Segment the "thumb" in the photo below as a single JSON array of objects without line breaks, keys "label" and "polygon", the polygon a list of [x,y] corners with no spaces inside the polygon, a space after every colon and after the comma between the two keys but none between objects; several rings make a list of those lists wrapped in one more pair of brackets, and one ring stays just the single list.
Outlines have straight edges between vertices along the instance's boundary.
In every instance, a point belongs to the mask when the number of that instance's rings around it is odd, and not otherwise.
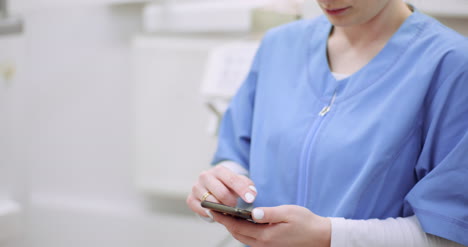
[{"label": "thumb", "polygon": [[287,205],[282,205],[284,206],[270,207],[262,207],[254,208],[252,211],[252,217],[256,223],[275,223],[288,222],[290,218],[291,206]]}]

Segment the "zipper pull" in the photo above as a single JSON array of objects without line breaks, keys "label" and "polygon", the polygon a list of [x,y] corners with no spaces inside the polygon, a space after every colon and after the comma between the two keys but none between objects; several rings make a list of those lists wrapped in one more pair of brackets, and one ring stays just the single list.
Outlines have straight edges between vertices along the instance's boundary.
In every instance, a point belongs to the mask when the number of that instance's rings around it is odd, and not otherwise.
[{"label": "zipper pull", "polygon": [[325,106],[319,113],[319,116],[323,117],[324,116],[330,111],[331,106],[329,105]]},{"label": "zipper pull", "polygon": [[323,109],[319,112],[319,116],[323,117],[330,111],[333,104],[335,100],[336,96],[336,91],[335,91],[331,99],[329,104],[322,108]]}]

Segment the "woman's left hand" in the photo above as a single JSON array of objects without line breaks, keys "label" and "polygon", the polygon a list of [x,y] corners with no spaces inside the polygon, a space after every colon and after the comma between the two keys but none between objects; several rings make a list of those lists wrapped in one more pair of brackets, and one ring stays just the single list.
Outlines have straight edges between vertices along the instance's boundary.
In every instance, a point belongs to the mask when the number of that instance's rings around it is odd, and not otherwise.
[{"label": "woman's left hand", "polygon": [[283,205],[285,206],[256,208],[252,212],[253,218],[258,223],[270,223],[268,224],[255,224],[244,220],[238,219],[218,213],[214,213],[214,220],[225,226],[235,239],[247,245],[254,247],[259,247],[266,246],[271,247],[296,246],[294,247],[306,246],[329,247],[331,239],[331,224],[330,219],[316,215],[306,208],[293,205]]}]

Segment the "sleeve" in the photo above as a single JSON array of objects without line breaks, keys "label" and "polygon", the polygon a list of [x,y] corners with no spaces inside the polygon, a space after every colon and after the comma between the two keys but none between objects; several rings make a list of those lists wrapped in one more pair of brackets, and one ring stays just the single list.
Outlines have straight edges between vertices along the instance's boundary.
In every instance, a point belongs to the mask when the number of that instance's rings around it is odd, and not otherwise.
[{"label": "sleeve", "polygon": [[259,62],[263,45],[262,43],[256,54],[249,72],[245,80],[231,101],[226,111],[223,116],[220,126],[218,136],[218,145],[213,159],[212,164],[217,164],[223,161],[232,161],[240,165],[247,170],[249,166],[250,147],[252,130],[252,125],[254,110],[256,88],[259,71]]},{"label": "sleeve", "polygon": [[418,181],[405,198],[405,215],[411,215],[413,211],[425,232],[431,234],[457,242],[463,245],[468,245],[468,62],[462,60],[464,65],[452,64],[452,71],[457,71],[446,76],[431,96],[427,98],[426,107],[424,113],[422,149],[415,170],[415,175]]},{"label": "sleeve", "polygon": [[331,247],[339,247],[343,246],[352,247],[368,246],[379,247],[392,247],[396,246],[417,247],[462,247],[462,245],[443,238],[428,234],[423,232],[416,216],[400,218],[389,218],[384,220],[378,219],[358,220],[354,220],[339,218],[331,218],[332,229],[331,242]]}]

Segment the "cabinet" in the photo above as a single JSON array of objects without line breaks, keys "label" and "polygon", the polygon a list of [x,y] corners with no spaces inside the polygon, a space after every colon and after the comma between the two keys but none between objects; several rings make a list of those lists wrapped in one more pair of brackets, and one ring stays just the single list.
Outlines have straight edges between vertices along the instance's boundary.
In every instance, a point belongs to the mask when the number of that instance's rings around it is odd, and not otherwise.
[{"label": "cabinet", "polygon": [[201,171],[209,168],[209,164],[215,151],[216,139],[207,130],[210,114],[200,93],[201,83],[209,53],[213,48],[225,43],[227,39],[184,35],[142,35],[134,38],[132,44],[133,68],[135,92],[135,179],[138,188],[148,194],[183,199],[189,194],[192,186]]},{"label": "cabinet", "polygon": [[26,184],[27,174],[25,170],[24,154],[26,146],[27,131],[24,130],[27,123],[24,105],[25,93],[25,81],[23,75],[25,52],[25,39],[21,36],[4,36],[0,35],[0,245],[11,240],[20,232],[22,207],[26,200]]}]

